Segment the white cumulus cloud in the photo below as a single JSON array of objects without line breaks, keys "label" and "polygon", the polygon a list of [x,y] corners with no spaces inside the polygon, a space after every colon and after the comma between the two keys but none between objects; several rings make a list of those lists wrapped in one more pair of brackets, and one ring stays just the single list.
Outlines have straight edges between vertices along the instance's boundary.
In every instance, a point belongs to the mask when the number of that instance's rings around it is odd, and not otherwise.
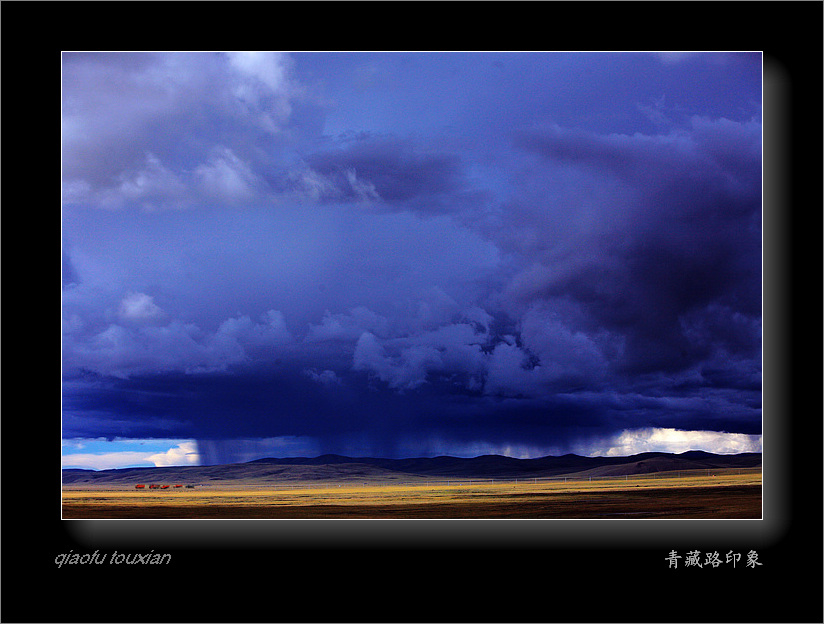
[{"label": "white cumulus cloud", "polygon": [[590,447],[577,449],[575,452],[588,455],[625,456],[647,452],[658,452],[681,453],[691,450],[699,450],[720,454],[731,454],[762,451],[762,436],[737,433],[729,433],[717,431],[700,431],[680,430],[672,428],[641,428],[625,430],[611,439]]},{"label": "white cumulus cloud", "polygon": [[262,188],[263,182],[252,170],[249,165],[239,158],[231,149],[221,146],[213,149],[208,161],[195,169],[195,174],[203,191],[210,196],[214,196],[231,201],[246,199],[254,196],[258,190]]},{"label": "white cumulus cloud", "polygon": [[[71,440],[63,442],[63,454],[60,462],[64,468],[78,468],[96,470],[120,469],[130,467],[152,467],[190,465],[198,465],[200,460],[196,440],[143,440],[139,439],[127,440],[118,439],[111,441],[96,440],[84,441]],[[163,446],[164,441],[166,445],[175,444],[167,449],[154,452],[150,450],[119,450],[133,448],[137,446],[150,446],[153,450]],[[76,453],[71,451],[89,447],[113,449],[95,452]]]},{"label": "white cumulus cloud", "polygon": [[122,320],[129,321],[149,321],[159,319],[163,316],[163,310],[153,302],[153,297],[144,293],[134,292],[130,292],[125,296],[121,302],[118,314]]},{"label": "white cumulus cloud", "polygon": [[196,441],[186,441],[164,452],[149,455],[146,459],[158,467],[163,466],[194,465],[198,465],[200,458],[197,447]]}]

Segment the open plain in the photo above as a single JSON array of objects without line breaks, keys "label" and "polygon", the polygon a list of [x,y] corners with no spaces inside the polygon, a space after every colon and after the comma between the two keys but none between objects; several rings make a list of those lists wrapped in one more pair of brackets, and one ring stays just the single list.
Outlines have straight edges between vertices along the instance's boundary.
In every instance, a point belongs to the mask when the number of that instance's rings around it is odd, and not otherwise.
[{"label": "open plain", "polygon": [[280,483],[218,482],[190,488],[140,489],[124,484],[77,484],[63,485],[62,514],[63,519],[229,519],[318,519],[322,518],[411,519],[533,518],[560,519],[672,519],[761,519],[762,506],[761,469],[716,469],[716,470],[629,475],[622,478],[482,479],[417,480],[400,483],[356,481],[338,483],[313,481]]}]

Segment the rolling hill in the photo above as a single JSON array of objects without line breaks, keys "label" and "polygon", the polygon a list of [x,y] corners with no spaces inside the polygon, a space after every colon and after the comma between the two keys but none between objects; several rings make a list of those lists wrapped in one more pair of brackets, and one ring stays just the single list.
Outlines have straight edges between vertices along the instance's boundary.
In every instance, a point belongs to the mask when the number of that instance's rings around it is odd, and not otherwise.
[{"label": "rolling hill", "polygon": [[62,470],[62,484],[67,485],[124,485],[136,483],[179,483],[183,484],[230,483],[283,483],[305,481],[413,481],[418,479],[463,478],[521,478],[571,476],[581,477],[615,476],[684,470],[761,467],[761,453],[747,453],[732,455],[720,455],[699,451],[688,451],[680,454],[653,452],[623,457],[585,457],[571,454],[530,459],[519,459],[496,455],[486,455],[472,458],[446,457],[395,459],[325,455],[313,458],[265,458],[243,463],[207,466],[144,467],[101,470],[66,469]]}]

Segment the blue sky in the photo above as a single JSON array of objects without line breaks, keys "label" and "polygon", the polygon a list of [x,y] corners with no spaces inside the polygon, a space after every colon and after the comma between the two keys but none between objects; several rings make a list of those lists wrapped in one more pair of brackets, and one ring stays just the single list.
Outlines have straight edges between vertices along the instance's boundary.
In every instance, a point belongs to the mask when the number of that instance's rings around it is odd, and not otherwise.
[{"label": "blue sky", "polygon": [[695,448],[723,452],[761,450],[761,55],[757,53],[201,53],[63,53],[63,86],[63,464],[81,467],[236,461],[269,455],[340,454],[394,456],[505,454],[522,457],[571,452],[599,454]]}]

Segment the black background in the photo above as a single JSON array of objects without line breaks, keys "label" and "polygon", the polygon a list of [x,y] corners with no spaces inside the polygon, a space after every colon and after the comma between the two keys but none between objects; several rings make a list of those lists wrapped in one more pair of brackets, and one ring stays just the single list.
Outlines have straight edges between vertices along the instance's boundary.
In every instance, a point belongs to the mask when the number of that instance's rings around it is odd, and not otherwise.
[{"label": "black background", "polygon": [[[4,2],[0,11],[2,30],[3,213],[2,402],[2,598],[0,616],[3,622],[169,622],[346,621],[822,622],[822,291],[822,29],[821,2],[710,3],[51,3]],[[781,213],[786,222],[786,258],[765,258],[765,270],[779,271],[792,296],[778,303],[787,322],[780,330],[788,361],[764,363],[765,376],[782,375],[784,408],[780,425],[786,437],[786,527],[745,543],[708,534],[690,548],[685,540],[645,540],[643,520],[632,539],[588,546],[575,539],[567,546],[539,541],[514,547],[505,540],[456,548],[444,537],[427,545],[413,523],[389,541],[369,539],[378,525],[365,523],[358,539],[287,544],[275,539],[238,549],[205,535],[195,547],[138,546],[126,535],[121,546],[78,538],[69,521],[60,520],[60,355],[57,328],[60,218],[60,51],[65,50],[174,50],[179,49],[426,50],[761,50],[785,70],[789,90],[788,193]],[[168,566],[55,566],[60,553],[146,552],[150,549],[173,555]],[[669,569],[665,559],[671,549],[743,553],[738,566]],[[747,550],[757,551],[762,567],[744,567]]]}]

